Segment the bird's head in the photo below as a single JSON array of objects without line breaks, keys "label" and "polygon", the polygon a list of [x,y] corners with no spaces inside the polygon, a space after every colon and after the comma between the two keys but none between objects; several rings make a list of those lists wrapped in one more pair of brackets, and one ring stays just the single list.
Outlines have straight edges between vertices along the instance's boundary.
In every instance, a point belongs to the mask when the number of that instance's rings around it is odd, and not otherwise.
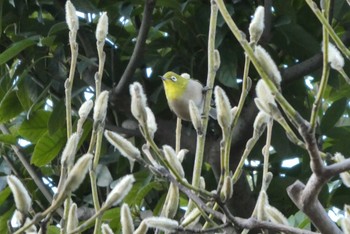
[{"label": "bird's head", "polygon": [[185,73],[180,75],[174,72],[168,71],[170,72],[166,72],[163,76],[160,76],[163,82],[164,87],[167,97],[171,99],[177,98],[185,92],[187,86],[190,79],[189,75]]}]

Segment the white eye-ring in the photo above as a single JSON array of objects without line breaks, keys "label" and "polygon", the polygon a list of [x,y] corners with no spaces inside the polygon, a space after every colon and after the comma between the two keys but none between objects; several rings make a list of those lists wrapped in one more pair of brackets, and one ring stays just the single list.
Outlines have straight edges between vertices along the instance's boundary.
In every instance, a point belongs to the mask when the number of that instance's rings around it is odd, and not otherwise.
[{"label": "white eye-ring", "polygon": [[177,78],[175,76],[171,76],[171,80],[175,82],[177,81]]}]

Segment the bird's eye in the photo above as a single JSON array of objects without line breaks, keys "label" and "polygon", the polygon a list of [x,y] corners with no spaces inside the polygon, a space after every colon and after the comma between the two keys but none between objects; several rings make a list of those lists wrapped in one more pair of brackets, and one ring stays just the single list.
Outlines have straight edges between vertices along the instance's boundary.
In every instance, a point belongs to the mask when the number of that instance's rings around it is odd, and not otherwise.
[{"label": "bird's eye", "polygon": [[171,76],[171,80],[175,82],[176,80],[177,82],[177,78],[175,76]]}]

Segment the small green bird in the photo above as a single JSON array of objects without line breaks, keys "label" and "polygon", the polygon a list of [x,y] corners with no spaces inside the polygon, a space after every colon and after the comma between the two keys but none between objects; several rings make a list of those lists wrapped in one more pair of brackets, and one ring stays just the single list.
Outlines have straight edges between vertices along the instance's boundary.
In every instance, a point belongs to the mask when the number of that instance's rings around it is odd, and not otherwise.
[{"label": "small green bird", "polygon": [[202,84],[198,81],[190,78],[190,75],[186,73],[179,75],[173,72],[168,72],[161,76],[163,83],[168,104],[170,108],[177,116],[183,120],[187,121],[191,121],[189,109],[189,101],[192,100],[201,112],[202,111],[204,102],[204,97],[203,93],[205,89]]}]

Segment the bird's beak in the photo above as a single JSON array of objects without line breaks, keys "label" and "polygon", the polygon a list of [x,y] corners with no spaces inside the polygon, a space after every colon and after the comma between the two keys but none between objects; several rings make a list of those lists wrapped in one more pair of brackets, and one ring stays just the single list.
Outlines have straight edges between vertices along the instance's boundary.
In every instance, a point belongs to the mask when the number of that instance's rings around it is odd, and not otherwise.
[{"label": "bird's beak", "polygon": [[164,81],[167,79],[163,76],[158,76]]}]

